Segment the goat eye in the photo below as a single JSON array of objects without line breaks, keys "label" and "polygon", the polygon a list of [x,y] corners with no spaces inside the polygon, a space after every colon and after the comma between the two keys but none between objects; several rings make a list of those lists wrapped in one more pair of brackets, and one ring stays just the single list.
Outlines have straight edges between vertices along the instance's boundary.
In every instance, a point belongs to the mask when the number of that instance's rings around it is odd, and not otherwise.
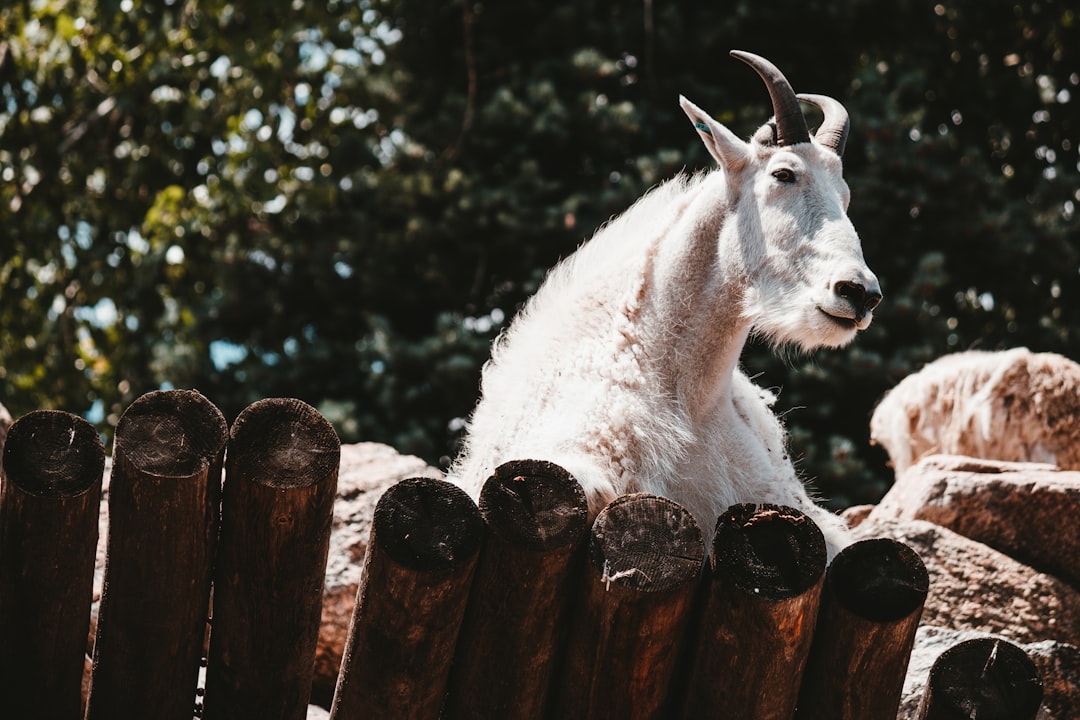
[{"label": "goat eye", "polygon": [[785,183],[794,183],[796,179],[795,172],[788,168],[781,168],[772,172],[773,177],[780,182]]}]

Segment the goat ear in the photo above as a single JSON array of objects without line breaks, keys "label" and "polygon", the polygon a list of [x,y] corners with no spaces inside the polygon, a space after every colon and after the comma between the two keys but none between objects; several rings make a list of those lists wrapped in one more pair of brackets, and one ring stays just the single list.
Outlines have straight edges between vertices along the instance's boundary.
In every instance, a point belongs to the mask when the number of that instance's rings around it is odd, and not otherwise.
[{"label": "goat ear", "polygon": [[732,170],[744,163],[748,154],[748,145],[733,133],[683,96],[679,96],[680,105],[698,131],[705,146],[718,163],[727,169]]}]

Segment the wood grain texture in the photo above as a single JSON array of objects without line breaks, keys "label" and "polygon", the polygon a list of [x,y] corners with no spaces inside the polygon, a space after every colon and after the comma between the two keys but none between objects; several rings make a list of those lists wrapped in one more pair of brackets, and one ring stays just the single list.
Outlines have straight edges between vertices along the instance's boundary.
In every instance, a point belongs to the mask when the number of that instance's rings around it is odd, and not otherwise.
[{"label": "wood grain texture", "polygon": [[591,529],[588,548],[589,560],[573,614],[570,639],[548,713],[550,718],[656,718],[671,717],[666,704],[671,680],[684,642],[695,590],[704,557],[704,544],[701,532],[688,511],[672,501],[653,495],[641,493],[619,497],[599,513]]},{"label": "wood grain texture", "polygon": [[331,712],[331,720],[437,720],[442,709],[450,669],[484,533],[483,522],[476,504],[462,489],[447,482],[428,478],[414,478],[401,481],[386,491],[376,506],[367,553]]},{"label": "wood grain texture", "polygon": [[574,569],[571,560],[583,546],[587,528],[587,504],[583,490],[575,479],[561,467],[548,462],[525,460],[501,464],[482,489],[479,508],[488,530],[481,552],[449,683],[449,693],[443,716],[448,720],[494,718],[509,720],[541,719],[557,652]]},{"label": "wood grain texture", "polygon": [[314,408],[298,400],[277,398],[256,402],[243,411],[232,425],[222,504],[221,537],[215,578],[213,612],[203,717],[233,720],[304,720],[309,702],[341,446],[333,428]]},{"label": "wood grain texture", "polygon": [[961,642],[942,653],[931,668],[927,685],[919,710],[918,720],[1035,720],[1043,695],[1043,684],[1032,661],[1022,649],[1007,641],[995,638],[979,638]]},{"label": "wood grain texture", "polygon": [[766,720],[790,720],[794,715],[800,683],[810,649],[819,606],[826,561],[826,545],[820,529],[801,511],[787,506],[742,504],[731,508],[718,518],[704,591],[705,596],[682,716]]},{"label": "wood grain texture", "polygon": [[929,575],[919,556],[907,545],[891,539],[875,538],[855,543],[839,553],[828,570],[814,641],[800,692],[798,719],[803,720],[894,720],[899,706],[903,683],[918,624],[929,588]]},{"label": "wood grain texture", "polygon": [[88,633],[105,450],[95,429],[82,418],[59,411],[32,411],[11,425],[4,450],[0,481],[0,685],[5,717],[77,718],[81,711],[81,686]]},{"label": "wood grain texture", "polygon": [[190,720],[200,660],[203,653],[214,551],[218,527],[221,470],[227,434],[223,415],[204,397],[195,391],[173,390],[150,393],[139,398],[125,411],[116,428],[109,496],[109,532],[103,590],[99,614],[87,713],[88,720],[104,720],[120,717],[151,717],[161,720]]}]

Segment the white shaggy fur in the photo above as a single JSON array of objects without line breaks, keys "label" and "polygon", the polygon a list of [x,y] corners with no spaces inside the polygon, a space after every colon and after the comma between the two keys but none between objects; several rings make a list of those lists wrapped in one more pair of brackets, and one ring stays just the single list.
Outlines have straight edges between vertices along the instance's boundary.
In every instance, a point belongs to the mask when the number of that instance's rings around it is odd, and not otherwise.
[{"label": "white shaggy fur", "polygon": [[732,504],[769,502],[794,506],[809,514],[825,532],[830,558],[848,541],[843,521],[812,503],[786,454],[784,430],[771,409],[775,397],[752,383],[738,367],[739,355],[750,332],[803,350],[844,345],[870,323],[872,306],[856,308],[839,296],[838,284],[859,284],[880,296],[877,281],[864,262],[859,239],[846,214],[848,195],[839,155],[811,141],[783,147],[743,141],[683,98],[682,104],[720,168],[704,174],[678,177],[651,191],[557,267],[496,343],[483,373],[481,399],[470,420],[463,450],[449,474],[475,497],[496,466],[511,459],[545,459],[565,467],[583,485],[592,515],[620,494],[642,491],[669,497],[688,508],[708,537],[718,516]]}]

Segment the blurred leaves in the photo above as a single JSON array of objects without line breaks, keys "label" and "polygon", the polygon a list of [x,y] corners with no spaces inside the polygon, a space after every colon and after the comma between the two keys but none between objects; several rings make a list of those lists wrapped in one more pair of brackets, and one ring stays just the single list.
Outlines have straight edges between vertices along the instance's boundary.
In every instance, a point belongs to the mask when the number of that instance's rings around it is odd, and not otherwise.
[{"label": "blurred leaves", "polygon": [[744,356],[747,369],[776,389],[800,467],[836,505],[875,500],[891,480],[881,452],[868,446],[868,418],[877,399],[901,377],[947,351],[1022,346],[1080,357],[1080,235],[1077,231],[1080,64],[1080,19],[1069,3],[899,2],[661,3],[477,3],[470,0],[336,0],[314,3],[48,0],[0,9],[0,400],[16,414],[51,406],[86,414],[107,433],[131,399],[156,387],[198,387],[232,417],[254,399],[287,394],[322,408],[346,441],[378,439],[434,462],[454,452],[454,439],[476,398],[478,373],[491,341],[550,266],[651,186],[681,171],[711,164],[675,102],[681,92],[746,137],[768,116],[767,99],[757,77],[726,56],[732,47],[763,53],[784,68],[798,89],[843,99],[854,120],[844,166],[854,196],[850,213],[886,294],[874,325],[848,349],[784,358],[755,345]]}]

